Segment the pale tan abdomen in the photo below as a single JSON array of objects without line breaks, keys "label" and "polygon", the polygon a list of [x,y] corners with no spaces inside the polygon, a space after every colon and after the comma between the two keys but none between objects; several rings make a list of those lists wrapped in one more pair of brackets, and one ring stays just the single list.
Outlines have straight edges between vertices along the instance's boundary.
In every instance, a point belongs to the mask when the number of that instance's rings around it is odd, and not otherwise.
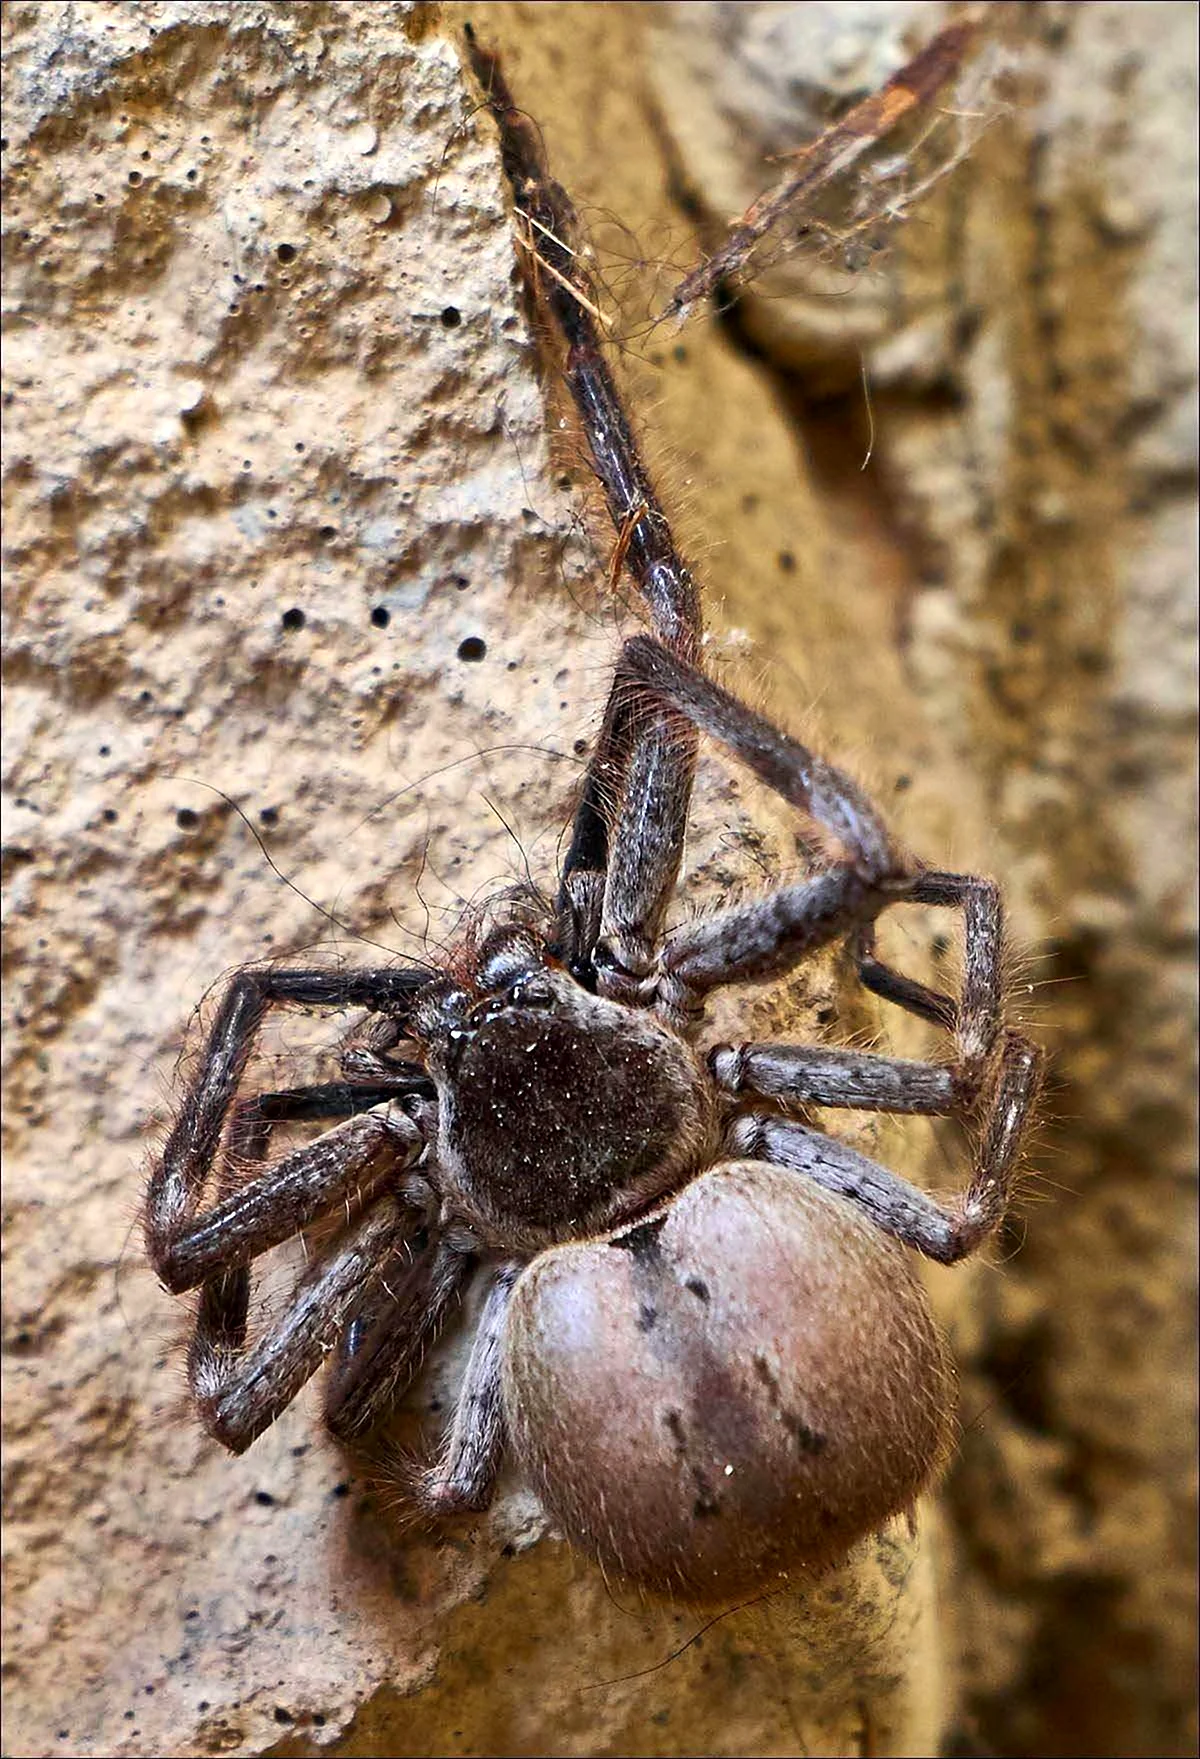
[{"label": "pale tan abdomen", "polygon": [[908,1252],[845,1200],[771,1164],[739,1162],[722,1164],[690,1184],[650,1220],[601,1242],[567,1244],[543,1255],[521,1276],[509,1314],[504,1369],[505,1406],[511,1435],[532,1483],[565,1533],[611,1568],[659,1591],[715,1600],[769,1585],[788,1571],[817,1570],[838,1560],[855,1541],[913,1502],[948,1450],[953,1373]]}]

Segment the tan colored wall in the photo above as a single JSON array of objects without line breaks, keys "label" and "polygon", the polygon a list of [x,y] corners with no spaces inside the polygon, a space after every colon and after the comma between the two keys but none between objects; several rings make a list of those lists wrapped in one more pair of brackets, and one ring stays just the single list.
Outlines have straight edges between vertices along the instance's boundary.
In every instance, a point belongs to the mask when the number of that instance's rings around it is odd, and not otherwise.
[{"label": "tan colored wall", "polygon": [[[856,355],[799,286],[763,284],[743,326],[768,359],[749,360],[707,321],[636,344],[627,378],[710,602],[714,652],[737,682],[859,767],[923,855],[1002,876],[1038,982],[1027,1013],[1056,1058],[1042,1148],[1006,1249],[934,1284],[964,1370],[961,1459],[914,1541],[898,1526],[822,1587],[730,1616],[674,1661],[696,1618],[623,1601],[550,1538],[518,1485],[506,1485],[493,1519],[440,1541],[399,1527],[320,1433],[308,1394],[240,1461],[200,1438],[182,1396],[178,1316],[141,1262],[136,1223],[147,1116],[165,1117],[193,1006],[238,963],[278,952],[365,961],[448,930],[459,897],[521,871],[493,801],[548,877],[584,738],[594,733],[615,626],[594,584],[607,552],[555,480],[492,138],[459,65],[455,8],[166,4],[6,10],[6,1136],[5,1140],[6,1750],[12,1752],[926,1752],[942,1735],[1010,1753],[1189,1752],[1192,1174],[1194,595],[1194,8],[1028,5],[1004,21],[1024,83],[1018,100],[896,243],[850,315],[872,382],[875,451],[862,472],[858,395],[810,405]],[[801,72],[814,85],[887,73],[887,36],[931,9],[880,5],[856,46],[848,7],[494,7],[475,9],[599,242],[624,251],[610,277],[637,311],[642,258],[690,250],[672,176],[720,214],[749,198]],[[767,865],[784,860],[790,826],[709,762],[691,857],[695,900],[746,877],[745,849],[724,832],[762,822]],[[921,1040],[820,971],[747,1018],[803,1033],[839,997],[849,1026],[911,1051]],[[903,1170],[947,1183],[946,1143],[912,1127],[840,1125]],[[275,1037],[264,1080],[288,1078],[324,1026],[291,1021]],[[939,923],[914,916],[897,943],[913,969],[929,968]],[[282,872],[350,927],[340,930],[280,879],[217,789],[236,799]],[[478,665],[456,657],[466,635],[488,644]]]}]

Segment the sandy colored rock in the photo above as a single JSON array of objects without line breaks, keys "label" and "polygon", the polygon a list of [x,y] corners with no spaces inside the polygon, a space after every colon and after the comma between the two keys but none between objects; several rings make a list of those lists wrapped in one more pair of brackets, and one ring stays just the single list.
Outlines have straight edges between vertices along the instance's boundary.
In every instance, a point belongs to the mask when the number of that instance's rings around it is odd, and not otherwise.
[{"label": "sandy colored rock", "polygon": [[[921,853],[1011,880],[1018,928],[1051,984],[1031,1011],[1059,1058],[1047,1155],[1001,1271],[979,1262],[934,1285],[966,1373],[962,1459],[915,1539],[897,1525],[821,1586],[733,1614],[702,1635],[686,1612],[623,1601],[551,1536],[526,1492],[507,1481],[491,1518],[438,1536],[409,1531],[323,1436],[312,1389],[239,1461],[202,1437],[186,1407],[179,1312],[142,1263],[137,1216],[149,1120],[168,1116],[196,1005],[247,959],[369,962],[438,947],[471,897],[553,865],[622,620],[606,602],[603,521],[579,518],[586,471],[538,377],[492,133],[461,68],[453,7],[166,4],[6,9],[5,1467],[6,1750],[13,1753],[929,1752],[958,1714],[1000,1751],[1186,1751],[1189,1623],[1183,1576],[1190,1401],[1175,1372],[1187,1355],[1190,903],[1190,467],[1185,168],[1189,58],[1171,7],[1139,54],[1121,8],[1021,9],[1035,96],[990,132],[929,222],[952,239],[948,379],[889,372],[881,328],[872,470],[859,473],[858,401],[805,409],[802,384],[744,356],[710,323],[646,336],[643,263],[692,248],[671,184],[690,154],[680,118],[726,102],[710,65],[758,15],[807,12],[836,38],[839,8],[487,8],[481,18],[601,249],[649,455],[707,590],[714,666],[862,773]],[[706,760],[681,909],[794,866],[791,822],[738,776]],[[822,1014],[913,1055],[923,1042],[822,967],[741,1012],[739,1031],[820,1032]],[[264,1086],[319,1067],[346,1022],[287,1017],[263,1047]],[[839,1120],[836,1127],[912,1177],[956,1148],[913,1125]],[[944,971],[938,920],[913,911],[896,940],[910,970]],[[420,1407],[445,1399],[460,1351],[453,1338],[431,1366]],[[898,43],[920,9],[872,7]]]}]

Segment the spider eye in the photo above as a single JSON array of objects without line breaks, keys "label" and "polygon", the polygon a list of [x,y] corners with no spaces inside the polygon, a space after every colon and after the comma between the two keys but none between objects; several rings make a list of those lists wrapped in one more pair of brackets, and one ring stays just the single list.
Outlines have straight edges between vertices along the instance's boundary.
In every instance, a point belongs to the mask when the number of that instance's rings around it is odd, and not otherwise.
[{"label": "spider eye", "polygon": [[549,1007],[554,999],[554,993],[550,986],[537,977],[525,977],[512,984],[507,991],[506,1000],[509,1005],[533,1008]]}]

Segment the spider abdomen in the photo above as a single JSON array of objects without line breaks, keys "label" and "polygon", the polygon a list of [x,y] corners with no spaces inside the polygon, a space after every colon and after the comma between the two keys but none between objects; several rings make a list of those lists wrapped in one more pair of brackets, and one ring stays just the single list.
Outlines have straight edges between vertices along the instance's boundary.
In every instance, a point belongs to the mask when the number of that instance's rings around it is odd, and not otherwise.
[{"label": "spider abdomen", "polygon": [[953,1395],[951,1368],[926,1299],[903,1247],[884,1235],[849,1202],[767,1163],[725,1163],[695,1180],[651,1219],[600,1242],[564,1244],[535,1260],[518,1283],[509,1312],[503,1395],[509,1428],[525,1470],[563,1532],[610,1567],[652,1588],[698,1599],[720,1599],[833,1563],[864,1535],[913,1503],[948,1450]]}]

